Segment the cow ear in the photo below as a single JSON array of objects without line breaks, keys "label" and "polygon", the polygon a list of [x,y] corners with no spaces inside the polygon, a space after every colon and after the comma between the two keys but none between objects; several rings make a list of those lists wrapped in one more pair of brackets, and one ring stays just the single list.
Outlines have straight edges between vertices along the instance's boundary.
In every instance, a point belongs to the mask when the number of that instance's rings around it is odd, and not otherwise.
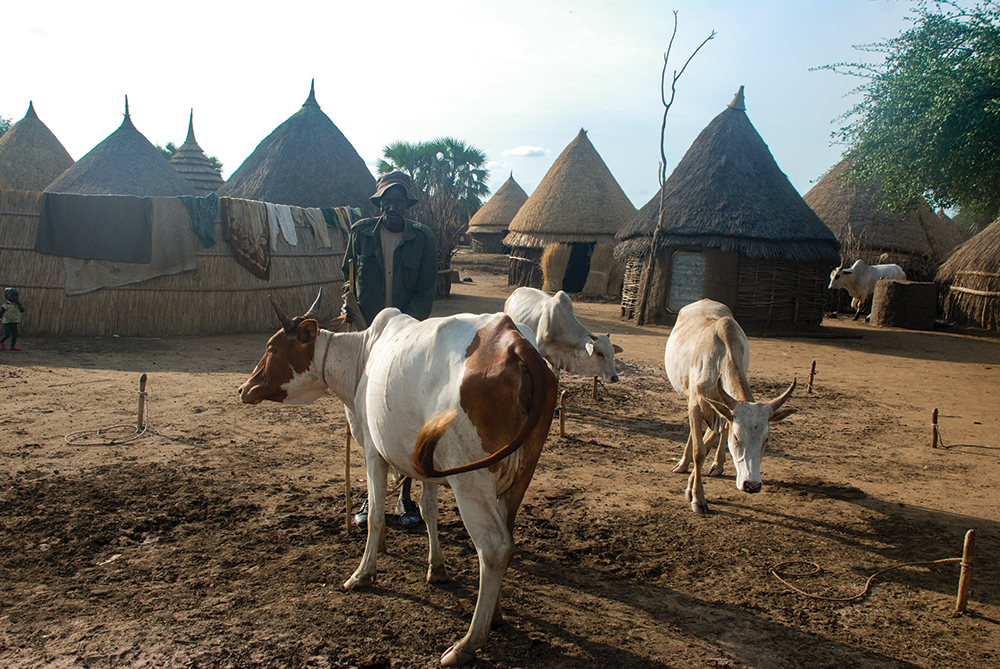
[{"label": "cow ear", "polygon": [[303,320],[299,323],[296,334],[297,341],[302,344],[307,345],[316,341],[319,329],[319,325],[316,320],[311,318]]},{"label": "cow ear", "polygon": [[617,344],[613,344],[613,349],[616,354],[623,352],[623,348]]},{"label": "cow ear", "polygon": [[594,351],[594,343],[592,340],[588,340],[585,345],[585,348],[588,356],[589,356],[593,355]]},{"label": "cow ear", "polygon": [[709,398],[704,398],[717,413],[725,420],[731,423],[733,419],[733,415],[732,412],[726,404]]},{"label": "cow ear", "polygon": [[783,408],[773,413],[769,419],[769,422],[778,422],[791,415],[797,412],[798,408]]},{"label": "cow ear", "polygon": [[320,326],[321,328],[332,332],[340,332],[345,325],[347,316],[346,315],[342,315],[328,321]]}]

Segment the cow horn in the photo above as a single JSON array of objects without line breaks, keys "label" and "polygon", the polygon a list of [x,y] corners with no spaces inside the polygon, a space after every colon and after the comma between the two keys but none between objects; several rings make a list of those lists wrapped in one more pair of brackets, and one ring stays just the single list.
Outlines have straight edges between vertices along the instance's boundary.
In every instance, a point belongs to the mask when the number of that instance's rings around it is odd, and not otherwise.
[{"label": "cow horn", "polygon": [[318,319],[318,315],[320,303],[322,298],[322,287],[319,288],[318,294],[316,298],[311,306],[303,316],[303,318],[307,318]]},{"label": "cow horn", "polygon": [[285,315],[275,302],[269,293],[268,298],[271,305],[278,317],[282,327],[285,332],[290,334],[294,331],[296,326],[292,320]]},{"label": "cow horn", "polygon": [[772,411],[777,411],[782,405],[791,395],[797,384],[797,378],[793,377],[793,382],[785,392],[780,396],[768,403],[772,406]]},{"label": "cow horn", "polygon": [[726,392],[723,386],[721,376],[717,382],[717,389],[723,402],[731,411],[735,409],[738,401]]}]

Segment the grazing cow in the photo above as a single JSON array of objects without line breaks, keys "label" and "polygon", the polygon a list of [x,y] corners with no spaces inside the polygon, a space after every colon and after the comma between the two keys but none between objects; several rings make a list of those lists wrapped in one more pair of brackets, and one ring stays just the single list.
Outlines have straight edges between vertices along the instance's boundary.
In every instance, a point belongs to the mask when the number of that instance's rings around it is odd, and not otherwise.
[{"label": "grazing cow", "polygon": [[736,468],[736,487],[744,492],[755,493],[761,489],[760,469],[763,447],[769,437],[769,422],[777,422],[795,412],[794,408],[780,409],[795,388],[795,380],[781,396],[769,402],[755,403],[747,378],[749,346],[744,332],[725,305],[707,298],[681,308],[667,341],[664,362],[669,381],[677,392],[687,397],[690,431],[683,455],[674,472],[686,472],[693,453],[694,465],[686,491],[686,498],[696,513],[708,512],[701,479],[701,467],[712,439],[718,434],[719,442],[715,461],[709,475],[722,475],[725,459],[723,443],[727,444]]},{"label": "grazing cow", "polygon": [[504,311],[513,321],[527,326],[535,333],[539,352],[554,368],[585,376],[599,376],[606,382],[618,382],[619,378],[615,370],[614,355],[624,350],[619,346],[611,343],[608,335],[594,335],[577,320],[570,297],[563,290],[550,297],[546,292],[530,287],[518,287],[505,302]]},{"label": "grazing cow", "polygon": [[870,295],[872,295],[877,281],[882,279],[904,281],[908,278],[903,270],[898,264],[882,264],[869,266],[863,261],[859,259],[848,269],[844,269],[844,259],[841,264],[831,272],[829,289],[845,288],[852,297],[851,306],[857,309],[854,320],[858,320],[863,306]]},{"label": "grazing cow", "polygon": [[288,403],[313,401],[329,388],[344,402],[350,427],[366,453],[369,509],[367,542],[360,566],[343,585],[348,590],[374,583],[377,549],[384,544],[386,480],[389,467],[425,482],[420,507],[429,535],[428,583],[448,580],[437,533],[438,485],[451,486],[464,523],[477,549],[480,572],[479,596],[468,633],[444,653],[440,664],[453,667],[473,661],[474,651],[485,643],[491,622],[500,622],[500,582],[514,551],[512,531],[517,510],[530,481],[549,429],[556,401],[556,380],[535,348],[530,331],[518,329],[506,314],[456,316],[418,321],[393,308],[381,311],[366,331],[337,333],[321,328],[315,318],[316,304],[303,316],[290,320],[275,306],[283,327],[268,340],[265,355],[239,391],[242,402],[254,404],[266,399]]}]

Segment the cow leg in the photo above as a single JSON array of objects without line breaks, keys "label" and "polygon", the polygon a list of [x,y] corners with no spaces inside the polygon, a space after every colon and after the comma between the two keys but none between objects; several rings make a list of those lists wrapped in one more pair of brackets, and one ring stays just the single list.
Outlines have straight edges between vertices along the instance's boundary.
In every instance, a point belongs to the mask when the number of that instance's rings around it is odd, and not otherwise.
[{"label": "cow leg", "polygon": [[426,579],[427,583],[438,583],[450,581],[450,577],[445,567],[443,555],[440,544],[438,530],[438,522],[439,502],[438,491],[439,485],[424,481],[419,504],[422,516],[427,529],[429,545],[428,568]]},{"label": "cow leg", "polygon": [[681,458],[671,471],[674,473],[687,473],[688,471],[691,460],[692,448],[692,438],[690,432],[689,434]]},{"label": "cow leg", "polygon": [[[385,500],[387,483],[388,465],[379,453],[372,447],[366,451],[367,490],[369,503],[368,516],[367,540],[361,563],[356,571],[342,586],[347,590],[373,585],[377,569],[376,564],[378,550],[385,551]],[[367,439],[366,444],[371,442]]]},{"label": "cow leg", "polygon": [[705,499],[701,472],[701,468],[705,458],[706,450],[702,437],[703,420],[700,406],[694,403],[689,406],[689,418],[691,434],[693,442],[692,448],[694,456],[694,467],[689,479],[685,496],[693,511],[697,513],[708,513],[708,507]]},{"label": "cow leg", "polygon": [[445,652],[441,659],[442,666],[459,666],[473,661],[475,651],[485,643],[491,623],[498,606],[502,577],[513,555],[514,547],[512,536],[508,530],[495,495],[490,493],[495,484],[490,473],[481,471],[453,477],[450,481],[466,528],[476,547],[480,570],[478,598],[470,627],[466,635]]},{"label": "cow leg", "polygon": [[713,464],[708,473],[709,477],[718,477],[723,475],[726,457],[727,442],[728,438],[727,429],[724,424],[717,432],[711,428],[707,429],[705,438],[706,452],[711,449],[712,440],[717,436],[718,442],[715,458]]}]

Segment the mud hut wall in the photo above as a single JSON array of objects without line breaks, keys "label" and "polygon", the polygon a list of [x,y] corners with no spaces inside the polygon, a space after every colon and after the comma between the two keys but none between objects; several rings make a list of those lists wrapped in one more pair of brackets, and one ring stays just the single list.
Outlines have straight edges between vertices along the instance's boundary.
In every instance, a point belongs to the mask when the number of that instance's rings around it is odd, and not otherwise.
[{"label": "mud hut wall", "polygon": [[673,262],[676,252],[699,252],[705,254],[705,280],[704,297],[721,302],[735,311],[740,262],[739,253],[735,251],[723,251],[716,248],[692,246],[680,246],[665,248],[658,256],[655,272],[646,309],[648,323],[671,324],[676,320],[676,313],[668,310],[671,277],[673,272]]},{"label": "mud hut wall", "polygon": [[826,262],[795,262],[742,257],[740,264],[738,294],[734,315],[739,323],[748,331],[800,330],[817,327],[821,324],[825,311],[829,271],[831,267]]},{"label": "mud hut wall", "polygon": [[503,240],[507,233],[507,230],[497,233],[484,233],[476,232],[470,233],[472,251],[476,253],[493,254],[504,254],[508,253],[508,248],[504,246]]},{"label": "mud hut wall", "polygon": [[287,313],[301,313],[311,304],[321,286],[327,299],[320,317],[333,316],[340,310],[343,247],[317,249],[311,230],[298,227],[298,246],[291,246],[280,237],[272,251],[270,281],[261,280],[236,263],[216,223],[216,245],[206,249],[197,241],[197,270],[75,296],[65,295],[65,272],[63,258],[33,251],[43,193],[0,190],[0,282],[18,287],[26,310],[22,332],[34,334],[151,336],[224,333],[273,330],[278,324],[266,297],[269,293]]},{"label": "mud hut wall", "polygon": [[996,331],[1000,329],[1000,273],[980,270],[967,270],[958,270],[951,284],[946,287],[947,293],[944,300],[944,315],[947,320],[954,321],[960,325],[968,325]]}]

